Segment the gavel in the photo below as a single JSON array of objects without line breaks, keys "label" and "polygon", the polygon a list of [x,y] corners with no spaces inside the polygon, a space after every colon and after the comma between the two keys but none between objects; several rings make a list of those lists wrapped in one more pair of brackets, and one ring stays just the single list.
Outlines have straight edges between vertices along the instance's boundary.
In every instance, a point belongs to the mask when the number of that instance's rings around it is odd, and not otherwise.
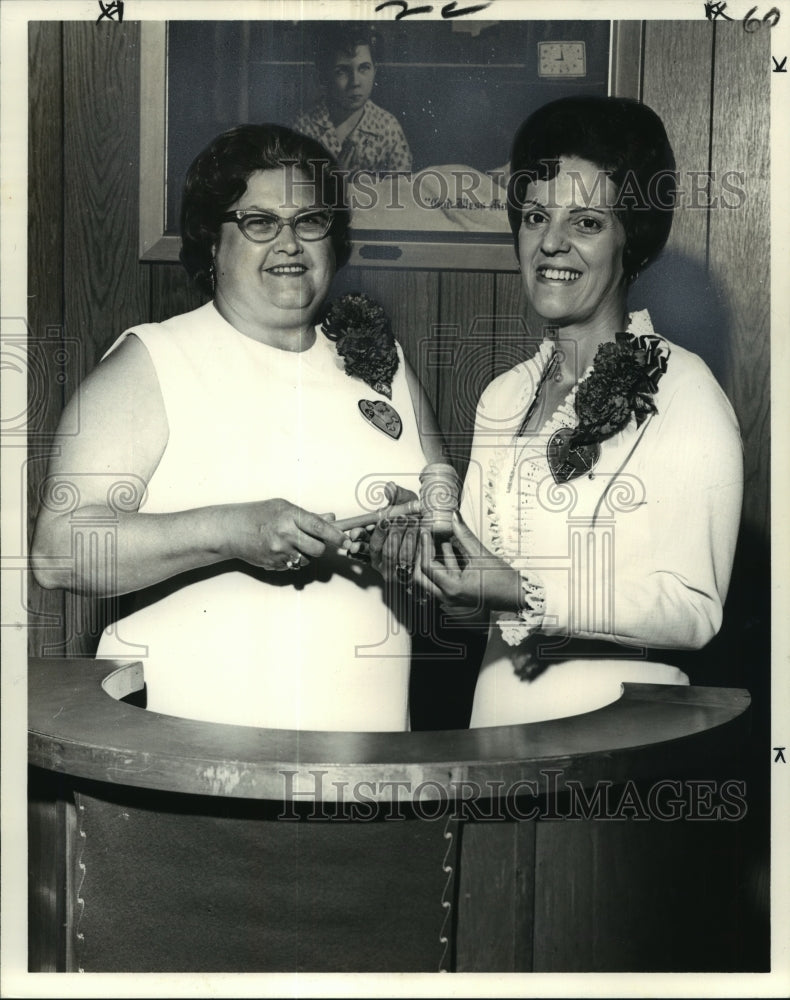
[{"label": "gavel", "polygon": [[436,462],[427,464],[420,474],[420,499],[385,507],[333,522],[342,531],[377,523],[383,519],[393,519],[401,516],[420,515],[422,526],[428,528],[434,537],[448,537],[452,535],[452,516],[459,506],[459,480],[455,469],[449,464]]}]

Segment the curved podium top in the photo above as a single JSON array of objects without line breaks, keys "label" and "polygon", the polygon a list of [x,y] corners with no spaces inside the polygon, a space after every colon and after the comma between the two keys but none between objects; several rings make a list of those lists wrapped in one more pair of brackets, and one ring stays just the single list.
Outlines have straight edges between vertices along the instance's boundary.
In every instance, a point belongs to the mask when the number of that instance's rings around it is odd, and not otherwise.
[{"label": "curved podium top", "polygon": [[157,714],[116,700],[143,687],[143,665],[87,659],[40,659],[29,662],[28,763],[57,772],[115,784],[203,795],[278,800],[300,794],[317,801],[405,801],[429,787],[450,798],[495,795],[519,787],[534,795],[532,788],[571,779],[587,787],[598,781],[619,782],[659,776],[672,778],[729,754],[742,739],[750,697],[744,689],[625,684],[619,701],[585,714],[545,722],[467,730],[395,733],[275,730],[197,721]]}]

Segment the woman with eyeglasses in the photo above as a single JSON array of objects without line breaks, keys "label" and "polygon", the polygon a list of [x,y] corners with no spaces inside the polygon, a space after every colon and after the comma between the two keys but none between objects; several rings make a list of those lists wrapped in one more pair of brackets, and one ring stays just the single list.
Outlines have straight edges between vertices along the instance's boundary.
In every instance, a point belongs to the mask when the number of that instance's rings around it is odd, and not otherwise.
[{"label": "woman with eyeglasses", "polygon": [[673,650],[697,650],[710,641],[721,625],[740,517],[743,472],[739,431],[732,407],[702,359],[655,332],[647,311],[628,313],[627,290],[636,277],[660,252],[670,233],[676,188],[675,160],[660,118],[646,106],[624,98],[564,98],[536,110],[517,131],[512,148],[507,210],[526,296],[544,323],[532,357],[494,380],[481,394],[456,541],[436,551],[426,539],[415,579],[431,595],[462,614],[480,613],[488,628],[487,646],[476,688],[471,724],[478,727],[536,721],[588,712],[618,699],[622,682],[688,684],[688,676],[673,664]]},{"label": "woman with eyeglasses", "polygon": [[[98,657],[140,659],[144,663],[148,709],[184,717],[265,727],[328,730],[400,730],[407,728],[410,639],[392,590],[372,565],[355,558],[361,545],[331,523],[396,498],[382,484],[414,488],[425,462],[439,457],[430,407],[379,309],[354,295],[327,311],[325,305],[334,274],[349,258],[349,214],[334,163],[320,143],[277,125],[244,125],[220,135],[198,156],[188,171],[182,205],[182,263],[211,301],[194,311],[124,332],[63,413],[63,427],[78,426],[78,434],[64,435],[49,472],[32,549],[34,571],[40,583],[118,599],[116,616],[99,641]],[[72,524],[113,525],[113,543],[91,558],[70,565]],[[72,486],[80,492],[77,507],[64,514],[56,498]]]}]

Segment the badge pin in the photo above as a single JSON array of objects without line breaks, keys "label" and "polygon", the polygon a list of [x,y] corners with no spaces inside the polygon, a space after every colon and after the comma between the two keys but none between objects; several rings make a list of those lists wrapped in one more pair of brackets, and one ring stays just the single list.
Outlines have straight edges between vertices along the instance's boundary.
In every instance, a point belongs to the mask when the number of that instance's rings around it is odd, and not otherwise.
[{"label": "badge pin", "polygon": [[570,447],[570,443],[574,429],[564,428],[555,432],[551,437],[547,446],[547,457],[554,480],[558,483],[567,482],[591,471],[600,457],[600,447],[599,443],[582,444],[575,447]]},{"label": "badge pin", "polygon": [[396,440],[400,437],[402,430],[402,422],[400,416],[394,408],[383,401],[372,401],[363,399],[358,402],[359,409],[365,419],[379,430]]}]

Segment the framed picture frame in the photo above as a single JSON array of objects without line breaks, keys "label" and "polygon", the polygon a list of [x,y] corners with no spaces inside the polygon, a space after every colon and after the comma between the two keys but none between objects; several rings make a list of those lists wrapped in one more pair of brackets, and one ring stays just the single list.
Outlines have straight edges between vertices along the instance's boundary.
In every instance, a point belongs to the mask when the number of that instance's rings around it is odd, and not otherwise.
[{"label": "framed picture frame", "polygon": [[[375,25],[382,47],[376,61],[375,99],[399,120],[411,150],[411,171],[349,171],[348,192],[353,215],[351,264],[365,267],[426,268],[509,271],[517,269],[505,210],[509,144],[517,125],[535,108],[557,97],[584,92],[640,98],[642,21],[570,21],[434,22]],[[178,208],[184,174],[191,160],[217,134],[244,121],[275,121],[290,126],[322,97],[315,56],[328,22],[261,21],[219,22],[144,22],[141,27],[140,148],[140,259],[149,262],[176,262],[179,253]]]}]

